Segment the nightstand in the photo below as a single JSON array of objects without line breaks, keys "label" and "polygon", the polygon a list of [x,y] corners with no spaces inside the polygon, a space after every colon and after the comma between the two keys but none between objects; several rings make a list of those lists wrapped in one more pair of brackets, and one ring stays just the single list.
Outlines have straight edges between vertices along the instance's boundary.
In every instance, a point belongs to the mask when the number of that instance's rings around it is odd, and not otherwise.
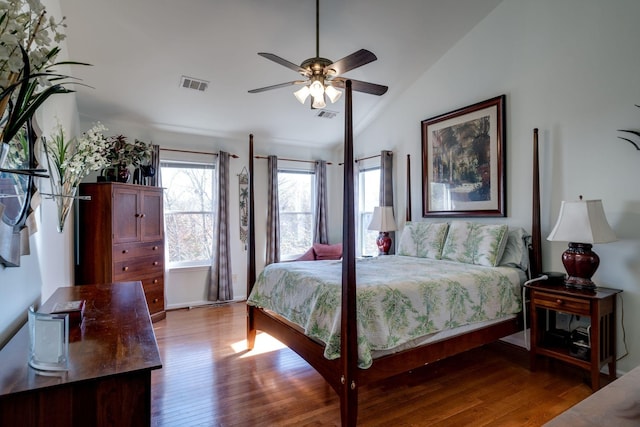
[{"label": "nightstand", "polygon": [[[569,288],[562,285],[546,284],[542,281],[526,285],[530,292],[531,328],[530,369],[535,372],[536,360],[539,355],[564,361],[590,371],[592,390],[598,390],[600,385],[600,369],[608,363],[610,380],[616,379],[616,296],[621,290],[599,287],[592,291]],[[583,339],[569,336],[570,332],[556,329],[556,313],[565,313],[590,319],[590,327]],[[583,345],[583,341],[589,345]]]}]

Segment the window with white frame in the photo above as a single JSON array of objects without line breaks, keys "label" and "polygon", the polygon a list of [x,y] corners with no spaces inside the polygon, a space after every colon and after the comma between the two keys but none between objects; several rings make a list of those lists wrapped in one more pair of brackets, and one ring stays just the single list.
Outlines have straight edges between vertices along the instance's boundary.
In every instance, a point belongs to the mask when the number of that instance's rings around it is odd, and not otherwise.
[{"label": "window with white frame", "polygon": [[280,228],[280,258],[284,260],[294,258],[304,253],[313,243],[313,238],[315,219],[315,173],[311,171],[292,170],[278,169],[278,193]]},{"label": "window with white frame", "polygon": [[368,168],[361,169],[358,174],[358,213],[359,217],[358,226],[358,247],[361,256],[376,256],[378,252],[376,241],[379,231],[367,230],[373,214],[374,207],[379,206],[380,194],[380,166]]},{"label": "window with white frame", "polygon": [[165,188],[164,195],[165,238],[167,251],[166,257],[170,267],[179,267],[205,265],[209,265],[212,259],[213,216],[214,204],[214,178],[215,168],[213,164],[197,163],[164,160],[160,163],[163,188]]}]

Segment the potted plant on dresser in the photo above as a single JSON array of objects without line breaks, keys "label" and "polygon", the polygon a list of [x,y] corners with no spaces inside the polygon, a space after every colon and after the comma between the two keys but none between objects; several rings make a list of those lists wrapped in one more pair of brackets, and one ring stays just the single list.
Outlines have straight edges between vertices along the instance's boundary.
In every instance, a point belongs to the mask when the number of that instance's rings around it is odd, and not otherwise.
[{"label": "potted plant on dresser", "polygon": [[129,169],[130,166],[136,168],[142,165],[151,158],[151,145],[137,139],[132,142],[128,142],[126,136],[122,135],[109,137],[110,148],[108,154],[108,159],[111,167],[104,169],[102,175],[105,181],[126,183],[130,181],[131,173]]}]

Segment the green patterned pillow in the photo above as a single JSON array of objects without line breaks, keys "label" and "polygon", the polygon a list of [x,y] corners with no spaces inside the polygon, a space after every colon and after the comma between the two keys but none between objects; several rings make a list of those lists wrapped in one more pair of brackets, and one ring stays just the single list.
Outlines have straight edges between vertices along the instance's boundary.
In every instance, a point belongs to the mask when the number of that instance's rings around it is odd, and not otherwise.
[{"label": "green patterned pillow", "polygon": [[448,227],[448,223],[410,222],[406,222],[400,240],[397,254],[399,255],[435,259],[441,259],[441,255]]},{"label": "green patterned pillow", "polygon": [[444,245],[442,256],[443,259],[464,263],[488,266],[496,266],[500,260],[506,244],[508,227],[505,225],[490,225],[461,221],[456,221],[451,223]]}]

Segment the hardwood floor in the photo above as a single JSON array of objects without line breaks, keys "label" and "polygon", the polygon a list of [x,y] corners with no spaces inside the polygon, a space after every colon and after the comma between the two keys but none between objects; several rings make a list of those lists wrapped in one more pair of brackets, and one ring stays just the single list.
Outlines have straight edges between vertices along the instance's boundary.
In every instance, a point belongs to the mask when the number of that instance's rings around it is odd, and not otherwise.
[{"label": "hardwood floor", "polygon": [[[340,424],[339,400],[336,394],[312,368],[293,352],[265,334],[259,334],[255,348],[251,353],[245,350],[246,307],[243,303],[167,312],[167,318],[154,325],[164,368],[152,372],[152,426],[331,426]],[[360,388],[358,424],[364,426],[539,426],[591,394],[587,373],[559,362],[539,364],[538,372],[533,373],[528,370],[528,353],[506,344],[496,343],[426,366],[421,369]]]}]

